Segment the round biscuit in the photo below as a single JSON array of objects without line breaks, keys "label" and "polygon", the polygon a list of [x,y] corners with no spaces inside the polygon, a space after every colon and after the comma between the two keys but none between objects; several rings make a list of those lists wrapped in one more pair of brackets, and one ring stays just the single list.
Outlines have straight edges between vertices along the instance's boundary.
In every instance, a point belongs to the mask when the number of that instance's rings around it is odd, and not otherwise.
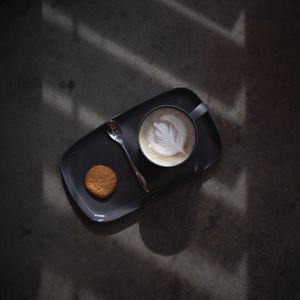
[{"label": "round biscuit", "polygon": [[102,165],[96,165],[92,167],[91,167],[86,174],[85,179],[85,185],[88,191],[93,195],[97,197],[103,198],[107,198],[114,190],[116,188],[117,182],[117,177],[115,172],[110,168],[106,166]]}]

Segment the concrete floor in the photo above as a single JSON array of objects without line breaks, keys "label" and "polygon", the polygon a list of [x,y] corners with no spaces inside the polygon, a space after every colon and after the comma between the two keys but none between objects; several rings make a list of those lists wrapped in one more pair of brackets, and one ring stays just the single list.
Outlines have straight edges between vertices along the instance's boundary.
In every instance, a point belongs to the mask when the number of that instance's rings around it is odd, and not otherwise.
[{"label": "concrete floor", "polygon": [[[25,0],[12,1],[2,0],[0,4],[0,100],[1,179],[0,224],[0,299],[99,299],[104,300],[127,299],[198,299],[219,300],[300,299],[300,163],[299,119],[300,75],[300,7],[298,1],[261,1],[179,0],[125,1],[121,0],[101,1],[49,0],[42,3]],[[113,224],[94,224],[85,219],[65,196],[58,168],[60,156],[69,146],[101,123],[143,101],[178,85],[192,88],[207,103],[223,138],[224,152],[221,160],[204,174],[163,194],[155,203]]]}]

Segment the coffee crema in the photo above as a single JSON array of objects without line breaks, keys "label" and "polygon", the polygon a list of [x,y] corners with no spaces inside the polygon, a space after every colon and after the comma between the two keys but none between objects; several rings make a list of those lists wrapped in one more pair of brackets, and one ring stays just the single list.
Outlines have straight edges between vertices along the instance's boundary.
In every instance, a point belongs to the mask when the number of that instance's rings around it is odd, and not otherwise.
[{"label": "coffee crema", "polygon": [[154,110],[144,119],[139,132],[139,140],[140,146],[146,157],[155,164],[168,167],[178,165],[187,159],[193,150],[196,138],[195,128],[190,118],[185,113],[178,109],[171,107],[163,107]]}]

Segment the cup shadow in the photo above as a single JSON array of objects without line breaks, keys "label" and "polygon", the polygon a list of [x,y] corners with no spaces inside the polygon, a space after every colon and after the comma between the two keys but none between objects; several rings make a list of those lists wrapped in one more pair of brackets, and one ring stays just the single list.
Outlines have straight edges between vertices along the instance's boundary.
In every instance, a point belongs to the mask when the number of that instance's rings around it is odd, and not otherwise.
[{"label": "cup shadow", "polygon": [[247,246],[245,235],[245,223],[242,216],[233,211],[218,199],[214,199],[210,196],[204,196],[201,192],[202,185],[211,178],[215,177],[222,167],[221,160],[205,171],[199,176],[194,177],[190,181],[175,187],[171,191],[161,194],[157,201],[150,206],[145,208],[143,216],[139,223],[141,237],[145,245],[153,252],[162,255],[174,255],[179,253],[187,248],[191,251],[205,256],[207,260],[221,265],[229,271],[234,271],[237,265],[240,261]]},{"label": "cup shadow", "polygon": [[161,194],[151,206],[145,208],[145,213],[139,224],[141,237],[145,245],[153,252],[163,255],[173,255],[179,253],[188,247],[191,237],[192,227],[194,220],[193,214],[195,206],[197,206],[199,199],[193,196],[198,194],[202,184],[214,176],[218,169],[218,163],[209,169],[200,174],[202,175],[191,178],[189,182],[182,183]]}]

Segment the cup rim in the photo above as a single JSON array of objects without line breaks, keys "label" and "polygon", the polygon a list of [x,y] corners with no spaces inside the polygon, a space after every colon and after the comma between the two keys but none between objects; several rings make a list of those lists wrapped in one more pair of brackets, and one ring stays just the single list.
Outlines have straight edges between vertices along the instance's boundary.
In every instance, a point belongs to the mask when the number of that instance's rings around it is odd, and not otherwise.
[{"label": "cup rim", "polygon": [[[195,120],[190,116],[188,112],[187,112],[183,109],[175,105],[167,104],[163,105],[160,105],[149,110],[143,117],[140,122],[138,127],[137,138],[139,149],[142,153],[145,158],[150,162],[155,165],[164,168],[170,168],[179,166],[186,162],[192,155],[195,152],[196,146],[198,143],[198,129],[196,125]],[[167,166],[161,165],[155,162],[148,157],[144,152],[141,146],[139,136],[142,125],[146,118],[154,111],[163,108],[167,108],[167,107],[175,109],[180,111],[186,115],[191,121],[193,125],[195,132],[195,140],[192,151],[190,153],[187,157],[187,158],[182,161],[178,164],[170,166]]]}]

